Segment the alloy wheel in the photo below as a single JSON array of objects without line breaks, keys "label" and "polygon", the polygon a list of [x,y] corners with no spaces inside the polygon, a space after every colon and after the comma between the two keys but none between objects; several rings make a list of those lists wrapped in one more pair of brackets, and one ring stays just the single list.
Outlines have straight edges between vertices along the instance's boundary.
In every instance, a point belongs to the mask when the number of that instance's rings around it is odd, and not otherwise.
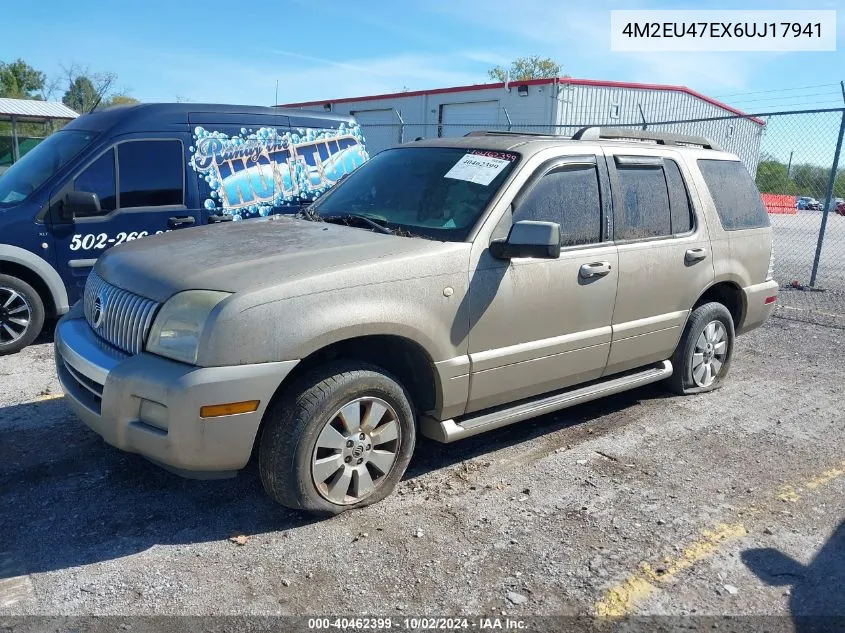
[{"label": "alloy wheel", "polygon": [[23,295],[13,289],[5,287],[0,287],[0,345],[6,345],[14,343],[21,339],[28,330],[32,314],[31,307]]},{"label": "alloy wheel", "polygon": [[378,397],[362,397],[345,404],[329,418],[319,435],[312,456],[312,478],[317,490],[322,497],[337,505],[353,505],[371,495],[384,481],[397,459],[401,438],[400,426],[396,412],[390,404]]},{"label": "alloy wheel", "polygon": [[691,361],[692,371],[692,377],[696,385],[700,387],[710,387],[718,377],[726,361],[728,352],[727,330],[721,321],[713,320],[706,325],[696,341]]}]

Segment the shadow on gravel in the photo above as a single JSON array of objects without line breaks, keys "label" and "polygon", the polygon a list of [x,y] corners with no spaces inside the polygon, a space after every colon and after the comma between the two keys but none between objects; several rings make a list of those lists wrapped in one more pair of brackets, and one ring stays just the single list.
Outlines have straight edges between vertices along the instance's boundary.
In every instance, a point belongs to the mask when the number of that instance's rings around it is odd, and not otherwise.
[{"label": "shadow on gravel", "polygon": [[[106,444],[71,413],[61,399],[0,408],[0,508],[0,578],[68,568],[136,554],[156,545],[179,545],[227,539],[236,533],[251,535],[290,530],[321,520],[277,505],[264,494],[254,461],[234,479],[210,481],[187,480],[169,473],[135,455],[127,454]],[[421,440],[405,479],[409,479],[588,421],[559,442],[575,444],[621,426],[637,416],[597,424],[596,418],[627,408],[641,400],[668,397],[661,389],[651,386],[448,445]]]},{"label": "shadow on gravel", "polygon": [[771,548],[750,549],[743,552],[741,557],[746,566],[767,585],[790,587],[790,612],[795,624],[797,633],[804,631],[822,632],[845,631],[845,521],[843,521],[807,566],[778,550]]},{"label": "shadow on gravel", "polygon": [[[561,442],[561,437],[552,435],[558,431],[570,428],[575,432],[567,435],[562,443],[563,447],[600,436],[631,421],[635,416],[615,416],[612,422],[596,422],[600,418],[615,413],[623,413],[637,403],[650,400],[668,400],[674,397],[658,383],[538,417],[450,444],[442,444],[419,436],[414,456],[404,479],[413,478],[434,470],[450,466],[541,437],[547,437],[550,443],[557,442],[555,449]],[[549,451],[555,450],[550,446]]]}]

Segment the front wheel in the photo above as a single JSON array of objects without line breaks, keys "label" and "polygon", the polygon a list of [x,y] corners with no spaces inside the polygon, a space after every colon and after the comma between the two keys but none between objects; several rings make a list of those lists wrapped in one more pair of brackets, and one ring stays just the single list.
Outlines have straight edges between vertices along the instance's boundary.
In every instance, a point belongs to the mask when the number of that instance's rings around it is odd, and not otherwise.
[{"label": "front wheel", "polygon": [[37,292],[27,283],[15,277],[0,274],[0,356],[15,353],[32,343],[41,331],[45,317],[45,311],[43,303]]},{"label": "front wheel", "polygon": [[711,302],[700,306],[693,311],[687,323],[684,333],[672,358],[674,372],[668,382],[673,391],[682,395],[705,392],[718,388],[729,370],[735,339],[734,323],[731,314],[725,306],[717,302]]},{"label": "front wheel", "polygon": [[342,363],[329,365],[305,376],[270,408],[260,441],[259,468],[266,493],[283,505],[320,514],[337,514],[348,509],[372,504],[388,496],[397,486],[409,463],[415,445],[415,424],[413,410],[406,392],[394,378],[379,368],[370,365]]}]

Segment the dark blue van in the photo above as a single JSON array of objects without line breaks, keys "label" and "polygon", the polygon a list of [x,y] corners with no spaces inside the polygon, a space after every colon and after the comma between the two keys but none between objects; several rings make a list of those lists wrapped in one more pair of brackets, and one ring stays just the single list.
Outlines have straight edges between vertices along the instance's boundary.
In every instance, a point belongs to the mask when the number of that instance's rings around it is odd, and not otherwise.
[{"label": "dark blue van", "polygon": [[352,117],[268,107],[184,104],[143,104],[113,108],[83,116],[47,138],[0,176],[0,355],[16,352],[35,340],[46,318],[62,315],[81,295],[87,275],[99,255],[112,246],[158,233],[211,223],[245,220],[274,213],[295,213],[368,159],[361,130]]}]

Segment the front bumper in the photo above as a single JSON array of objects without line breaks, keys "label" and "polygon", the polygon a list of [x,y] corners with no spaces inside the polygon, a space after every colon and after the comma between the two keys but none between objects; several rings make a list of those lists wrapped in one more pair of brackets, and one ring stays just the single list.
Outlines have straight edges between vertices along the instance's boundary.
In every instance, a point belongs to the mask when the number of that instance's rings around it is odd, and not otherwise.
[{"label": "front bumper", "polygon": [[[75,306],[58,324],[55,335],[55,357],[58,376],[71,409],[109,444],[126,451],[138,453],[163,466],[187,476],[199,477],[222,476],[244,467],[248,461],[263,414],[277,388],[299,361],[293,361],[224,367],[199,368],[172,361],[150,354],[127,355],[100,340],[88,325],[79,306]],[[200,407],[205,406],[258,399],[260,403],[256,412],[210,418],[200,418]]]}]

